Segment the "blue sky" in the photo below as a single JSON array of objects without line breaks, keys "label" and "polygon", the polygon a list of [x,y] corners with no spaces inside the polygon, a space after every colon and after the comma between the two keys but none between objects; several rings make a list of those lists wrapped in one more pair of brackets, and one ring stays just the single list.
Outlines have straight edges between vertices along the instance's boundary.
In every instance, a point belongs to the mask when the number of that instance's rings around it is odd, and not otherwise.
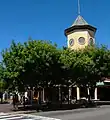
[{"label": "blue sky", "polygon": [[[0,0],[0,47],[0,51],[5,48],[9,47],[12,40],[13,39],[17,42],[22,42],[27,41],[27,40],[30,35],[33,39],[40,40],[50,40],[57,43],[59,47],[61,47],[66,44],[66,38],[64,35],[64,29],[71,26],[72,22],[73,23],[77,16],[77,0]],[[108,0],[80,0],[81,6],[81,14],[88,23],[96,27],[97,27],[96,40],[98,44],[104,44],[110,47],[110,29],[109,31],[110,25],[110,13],[109,15],[110,7],[110,1]]]}]

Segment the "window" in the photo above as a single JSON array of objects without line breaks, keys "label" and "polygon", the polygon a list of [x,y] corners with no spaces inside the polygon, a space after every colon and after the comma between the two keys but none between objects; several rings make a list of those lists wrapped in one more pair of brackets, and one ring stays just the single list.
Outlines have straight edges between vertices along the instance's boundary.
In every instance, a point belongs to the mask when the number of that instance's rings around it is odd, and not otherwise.
[{"label": "window", "polygon": [[70,39],[69,41],[69,45],[72,46],[74,45],[74,39]]},{"label": "window", "polygon": [[80,37],[78,40],[78,41],[80,45],[84,45],[85,43],[85,38],[84,37]]},{"label": "window", "polygon": [[94,42],[93,38],[90,38],[89,41],[89,45],[93,45],[94,43]]}]

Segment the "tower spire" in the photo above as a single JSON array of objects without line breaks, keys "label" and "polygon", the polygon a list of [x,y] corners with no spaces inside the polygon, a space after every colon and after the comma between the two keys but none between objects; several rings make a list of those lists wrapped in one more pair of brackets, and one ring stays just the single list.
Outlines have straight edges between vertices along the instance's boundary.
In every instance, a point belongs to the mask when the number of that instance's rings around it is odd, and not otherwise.
[{"label": "tower spire", "polygon": [[78,0],[78,15],[80,15],[80,0]]}]

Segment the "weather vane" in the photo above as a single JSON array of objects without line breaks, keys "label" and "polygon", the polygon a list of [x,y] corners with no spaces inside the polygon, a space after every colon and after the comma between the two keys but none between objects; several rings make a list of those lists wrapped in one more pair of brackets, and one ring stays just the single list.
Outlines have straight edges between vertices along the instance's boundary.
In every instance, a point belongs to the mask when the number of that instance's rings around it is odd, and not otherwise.
[{"label": "weather vane", "polygon": [[78,0],[78,13],[80,16],[80,0]]}]

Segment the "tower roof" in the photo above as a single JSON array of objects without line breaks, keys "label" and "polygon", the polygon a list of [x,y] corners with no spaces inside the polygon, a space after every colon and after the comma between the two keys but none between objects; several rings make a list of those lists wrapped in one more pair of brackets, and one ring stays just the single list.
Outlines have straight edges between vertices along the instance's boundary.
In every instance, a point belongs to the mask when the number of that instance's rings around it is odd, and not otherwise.
[{"label": "tower roof", "polygon": [[65,30],[65,35],[66,35],[70,33],[75,30],[84,30],[85,29],[86,30],[90,30],[94,32],[95,33],[97,29],[94,27],[90,25],[86,22],[82,16],[78,15],[78,16],[72,25],[72,26],[66,29]]},{"label": "tower roof", "polygon": [[89,25],[84,19],[82,16],[78,15],[78,16],[72,25],[73,26],[78,26],[81,25],[79,26],[85,25]]}]

